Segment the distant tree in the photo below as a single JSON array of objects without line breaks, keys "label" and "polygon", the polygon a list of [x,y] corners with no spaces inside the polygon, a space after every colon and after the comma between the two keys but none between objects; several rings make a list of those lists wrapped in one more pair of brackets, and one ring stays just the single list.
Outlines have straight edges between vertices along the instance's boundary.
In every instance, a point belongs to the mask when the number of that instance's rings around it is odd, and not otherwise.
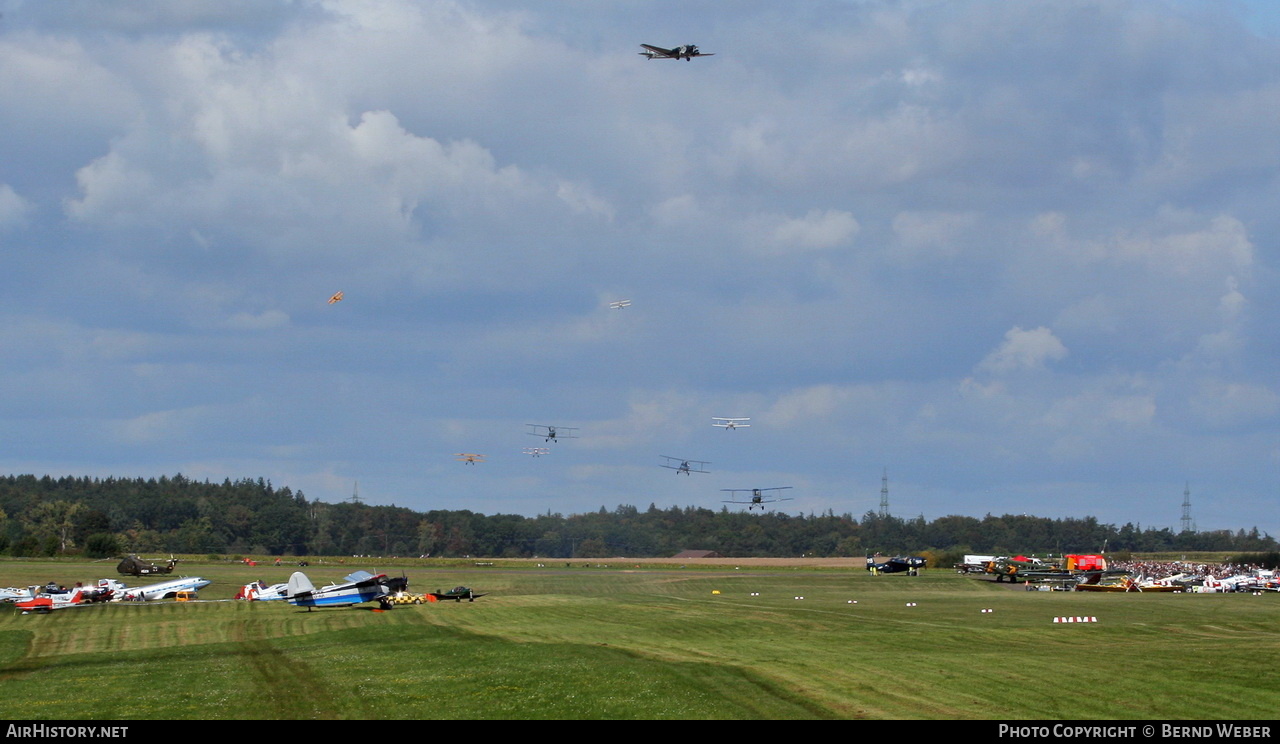
[{"label": "distant tree", "polygon": [[119,538],[115,534],[102,532],[90,535],[85,538],[84,549],[86,557],[96,559],[109,558],[119,556],[121,551]]},{"label": "distant tree", "polygon": [[24,514],[23,520],[29,531],[47,546],[50,542],[54,546],[53,552],[65,552],[74,545],[72,537],[76,527],[77,517],[85,508],[83,503],[60,500],[38,502]]}]

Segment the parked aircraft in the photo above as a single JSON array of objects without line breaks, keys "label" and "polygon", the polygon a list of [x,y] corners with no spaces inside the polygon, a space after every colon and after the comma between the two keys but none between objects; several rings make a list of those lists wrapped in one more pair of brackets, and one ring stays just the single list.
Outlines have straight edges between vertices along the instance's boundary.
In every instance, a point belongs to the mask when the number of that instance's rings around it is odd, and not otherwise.
[{"label": "parked aircraft", "polygon": [[745,423],[751,419],[749,417],[737,418],[713,417],[713,421],[718,422],[712,424],[715,427],[730,429],[741,428],[749,428],[751,424]]},{"label": "parked aircraft", "polygon": [[666,462],[662,467],[675,470],[679,473],[688,475],[693,472],[704,473],[708,473],[704,466],[711,464],[707,461],[688,460],[663,455]]},{"label": "parked aircraft", "polygon": [[544,437],[545,441],[551,442],[560,439],[579,438],[571,432],[579,430],[574,427],[560,427],[543,425],[527,424],[531,429],[528,434],[536,436],[540,436]]},{"label": "parked aircraft", "polygon": [[714,56],[714,53],[701,53],[696,45],[691,44],[679,46],[672,49],[667,49],[647,44],[640,44],[646,51],[638,53],[650,59],[684,59],[689,62],[693,57],[704,56]]},{"label": "parked aircraft", "polygon": [[211,584],[211,581],[198,577],[184,577],[146,586],[126,589],[115,598],[125,601],[152,601],[174,597],[180,591],[197,591]]},{"label": "parked aircraft", "polygon": [[29,599],[16,601],[14,605],[25,613],[33,611],[40,613],[46,613],[54,610],[85,606],[107,601],[112,595],[111,590],[77,588],[68,592],[50,593],[39,593]]},{"label": "parked aircraft", "polygon": [[142,558],[136,555],[131,555],[121,560],[117,567],[117,572],[124,575],[143,576],[171,573],[176,565],[177,561],[171,557],[166,564],[161,565]]},{"label": "parked aircraft", "polygon": [[262,581],[257,581],[244,586],[236,598],[252,601],[265,601],[282,600],[286,598],[288,583],[280,583],[268,586]]},{"label": "parked aircraft", "polygon": [[38,587],[31,586],[23,588],[11,587],[0,589],[0,602],[15,602],[29,600],[35,597],[38,593]]},{"label": "parked aircraft", "polygon": [[783,498],[769,492],[785,490],[793,487],[785,487],[742,489],[721,489],[722,491],[733,492],[750,492],[751,495],[749,500],[739,500],[736,498],[724,501],[724,503],[746,504],[749,505],[749,511],[758,506],[764,511],[766,504],[774,503],[782,501],[793,500],[789,498]]},{"label": "parked aircraft", "polygon": [[486,595],[474,593],[472,589],[464,586],[458,586],[453,589],[446,592],[441,591],[430,593],[431,601],[450,600],[459,602],[464,599],[473,602],[475,599]]},{"label": "parked aircraft", "polygon": [[346,577],[343,583],[333,584],[317,589],[303,572],[296,572],[291,575],[284,598],[291,604],[311,609],[317,607],[343,607],[377,600],[383,609],[391,609],[393,605],[389,600],[388,596],[407,584],[407,580],[390,579],[384,574],[374,575],[366,571],[356,571]]},{"label": "parked aircraft", "polygon": [[874,556],[867,556],[867,570],[879,573],[897,573],[904,572],[913,575],[918,569],[927,565],[927,559],[920,557],[893,557],[878,563],[875,560]]}]

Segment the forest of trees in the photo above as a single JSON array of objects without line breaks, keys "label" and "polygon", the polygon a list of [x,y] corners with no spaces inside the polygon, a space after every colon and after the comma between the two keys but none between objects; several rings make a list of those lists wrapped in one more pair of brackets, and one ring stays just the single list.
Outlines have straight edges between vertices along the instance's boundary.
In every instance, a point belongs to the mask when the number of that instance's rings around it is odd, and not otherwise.
[{"label": "forest of trees", "polygon": [[686,549],[712,550],[729,557],[858,556],[874,553],[1014,553],[1131,552],[1206,551],[1244,552],[1275,551],[1280,547],[1272,536],[1253,530],[1185,531],[1100,524],[1093,517],[1056,519],[1027,516],[948,516],[931,520],[880,515],[751,513],[698,507],[639,508],[627,505],[577,515],[484,515],[465,510],[419,512],[404,507],[308,501],[302,493],[261,480],[197,482],[180,476],[140,479],[17,475],[0,477],[0,553],[13,556],[83,555],[99,559],[129,553],[198,554],[542,557],[546,558],[665,557]]}]

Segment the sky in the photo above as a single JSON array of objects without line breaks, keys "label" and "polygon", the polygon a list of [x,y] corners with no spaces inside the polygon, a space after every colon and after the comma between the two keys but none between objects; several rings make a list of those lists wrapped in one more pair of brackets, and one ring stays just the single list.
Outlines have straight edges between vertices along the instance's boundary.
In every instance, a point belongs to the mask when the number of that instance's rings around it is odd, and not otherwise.
[{"label": "sky", "polygon": [[[894,516],[1026,514],[1180,530],[1187,491],[1195,528],[1280,532],[1280,337],[1280,209],[1280,14],[1260,2],[1133,0],[1013,3],[1002,0],[733,2],[174,0],[0,0],[0,443],[0,472],[109,477],[263,478],[315,500],[528,515],[671,506],[739,509],[722,489],[790,487],[776,510],[797,515],[878,511],[885,479]],[[714,53],[691,61],[646,60],[640,43]],[[707,461],[709,473],[688,476],[662,468],[663,456]],[[529,424],[573,427],[575,438],[546,443]],[[750,417],[750,428],[715,429],[714,417]]]}]

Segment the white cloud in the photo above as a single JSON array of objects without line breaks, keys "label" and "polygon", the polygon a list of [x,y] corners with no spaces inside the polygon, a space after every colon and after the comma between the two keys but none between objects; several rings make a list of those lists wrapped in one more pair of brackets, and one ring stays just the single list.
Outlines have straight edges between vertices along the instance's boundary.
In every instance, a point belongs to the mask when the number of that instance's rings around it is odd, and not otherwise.
[{"label": "white cloud", "polygon": [[860,230],[857,220],[848,212],[837,210],[818,210],[814,209],[801,218],[774,216],[763,216],[750,220],[745,224],[746,238],[756,251],[778,255],[808,251],[830,249],[849,245]]},{"label": "white cloud", "polygon": [[1001,373],[1019,370],[1044,368],[1047,362],[1062,360],[1069,352],[1059,339],[1047,328],[1042,326],[1031,330],[1024,330],[1020,327],[1015,327],[1005,333],[1005,341],[979,363],[979,368],[996,373]]},{"label": "white cloud", "polygon": [[1182,275],[1198,275],[1207,272],[1219,272],[1238,273],[1248,271],[1253,262],[1254,250],[1246,229],[1239,219],[1228,215],[1219,215],[1210,219],[1207,226],[1199,227],[1184,225],[1188,217],[1165,210],[1154,230],[1145,234],[1125,233],[1116,238],[1115,249],[1118,257],[1126,260],[1139,261],[1154,270]]},{"label": "white cloud", "polygon": [[0,229],[12,226],[17,226],[24,222],[26,217],[33,209],[34,205],[16,192],[7,184],[0,183]]}]

